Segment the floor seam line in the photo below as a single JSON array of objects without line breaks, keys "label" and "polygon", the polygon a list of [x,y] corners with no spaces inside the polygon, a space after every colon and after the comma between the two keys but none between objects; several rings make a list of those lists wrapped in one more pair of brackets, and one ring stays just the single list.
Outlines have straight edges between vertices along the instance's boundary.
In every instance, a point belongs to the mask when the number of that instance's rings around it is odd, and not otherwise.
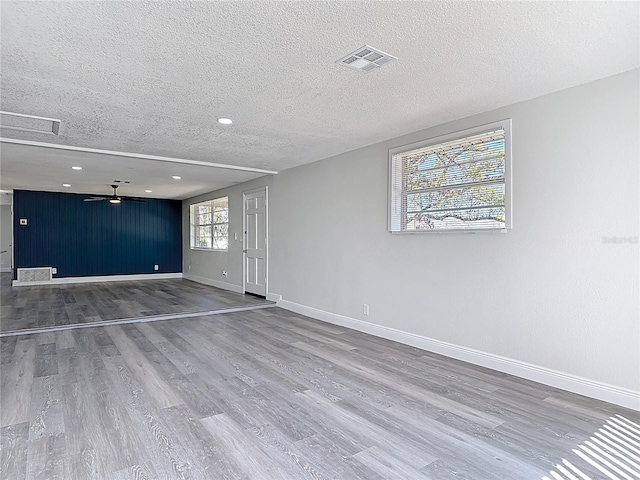
[{"label": "floor seam line", "polygon": [[159,321],[207,316],[248,311],[271,308],[277,307],[277,304],[268,304],[264,305],[256,305],[244,307],[236,307],[224,309],[199,312],[193,312],[178,314],[171,314],[110,320],[95,322],[81,323],[69,325],[63,325],[6,332],[0,332],[0,338],[15,336],[27,335],[75,329],[101,327],[106,326],[137,323],[149,323]]}]

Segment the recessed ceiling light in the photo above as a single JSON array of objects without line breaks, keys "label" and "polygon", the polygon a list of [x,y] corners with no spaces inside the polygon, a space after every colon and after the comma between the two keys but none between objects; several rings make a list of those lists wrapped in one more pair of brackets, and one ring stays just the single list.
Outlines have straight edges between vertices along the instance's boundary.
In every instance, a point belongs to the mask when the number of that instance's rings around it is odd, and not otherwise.
[{"label": "recessed ceiling light", "polygon": [[145,189],[145,193],[152,193],[152,190],[147,189],[146,191]]},{"label": "recessed ceiling light", "polygon": [[61,186],[65,187],[71,187],[71,184],[66,183]]},{"label": "recessed ceiling light", "polygon": [[179,176],[175,175],[171,177],[175,180],[179,180],[182,178]]},{"label": "recessed ceiling light", "polygon": [[74,170],[82,170],[82,167],[80,166],[72,166],[74,167],[70,167]]},{"label": "recessed ceiling light", "polygon": [[219,118],[218,121],[221,124],[225,125],[229,125],[233,123],[233,122],[231,119],[227,118]]}]

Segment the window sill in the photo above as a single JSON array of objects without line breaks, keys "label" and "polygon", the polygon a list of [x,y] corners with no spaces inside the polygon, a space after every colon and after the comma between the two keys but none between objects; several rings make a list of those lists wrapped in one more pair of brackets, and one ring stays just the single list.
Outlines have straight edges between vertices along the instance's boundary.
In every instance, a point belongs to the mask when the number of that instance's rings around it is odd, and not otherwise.
[{"label": "window sill", "polygon": [[507,233],[509,229],[505,228],[497,228],[495,229],[451,229],[429,230],[420,230],[398,231],[391,231],[389,232],[395,235],[411,235],[418,234],[416,235],[427,234],[465,234],[488,233]]},{"label": "window sill", "polygon": [[208,252],[227,252],[230,250],[226,249],[198,248],[191,247],[190,250]]}]

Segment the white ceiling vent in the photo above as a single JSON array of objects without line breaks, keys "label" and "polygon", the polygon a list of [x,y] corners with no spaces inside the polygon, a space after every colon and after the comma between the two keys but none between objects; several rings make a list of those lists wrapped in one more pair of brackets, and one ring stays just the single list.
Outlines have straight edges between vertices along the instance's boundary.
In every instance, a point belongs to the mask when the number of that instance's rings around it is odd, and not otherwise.
[{"label": "white ceiling vent", "polygon": [[25,131],[38,133],[58,135],[60,126],[61,120],[57,119],[17,113],[4,111],[0,111],[0,127],[4,129],[8,129]]},{"label": "white ceiling vent", "polygon": [[366,45],[362,47],[336,61],[338,64],[368,73],[379,68],[384,65],[398,59],[395,57],[370,46]]}]

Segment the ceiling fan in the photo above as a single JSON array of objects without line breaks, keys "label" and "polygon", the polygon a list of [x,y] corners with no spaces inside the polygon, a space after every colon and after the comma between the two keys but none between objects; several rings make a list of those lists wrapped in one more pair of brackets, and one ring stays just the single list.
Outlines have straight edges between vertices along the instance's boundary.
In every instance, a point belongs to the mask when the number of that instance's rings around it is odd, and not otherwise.
[{"label": "ceiling fan", "polygon": [[105,201],[109,201],[112,204],[119,204],[123,201],[136,202],[145,202],[145,200],[137,198],[129,197],[122,197],[117,195],[117,191],[118,185],[114,184],[110,186],[113,188],[113,194],[109,196],[94,196],[89,198],[85,198],[83,202]]}]

